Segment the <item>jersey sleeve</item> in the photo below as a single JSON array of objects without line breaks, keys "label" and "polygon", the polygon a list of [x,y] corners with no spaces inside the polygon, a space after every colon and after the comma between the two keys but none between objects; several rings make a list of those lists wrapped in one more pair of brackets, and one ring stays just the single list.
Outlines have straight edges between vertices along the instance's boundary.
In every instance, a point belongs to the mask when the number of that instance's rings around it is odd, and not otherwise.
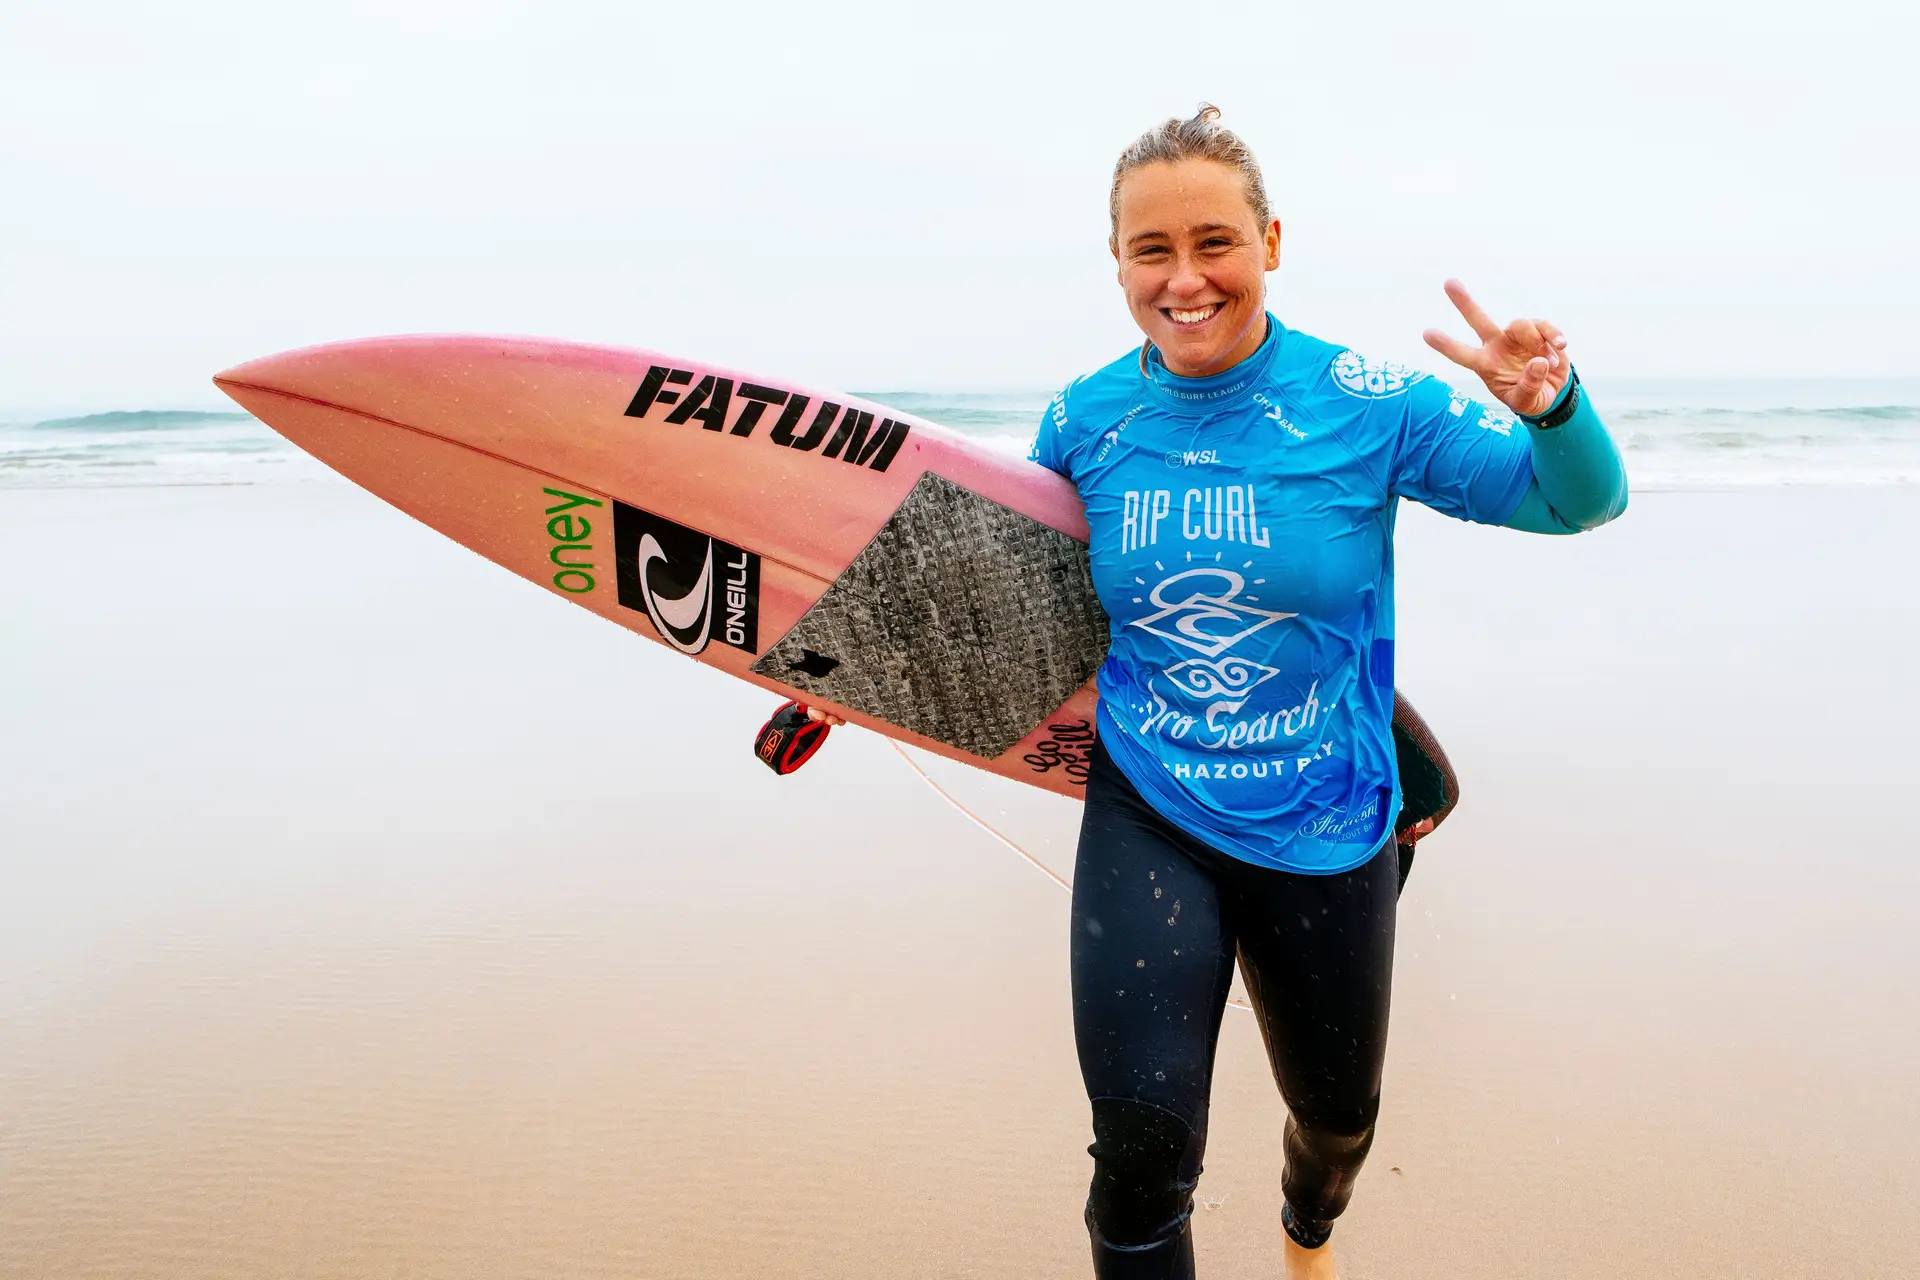
[{"label": "jersey sleeve", "polygon": [[1068,389],[1063,389],[1052,399],[1042,417],[1028,454],[1029,460],[1056,472],[1071,480],[1073,476],[1069,460],[1072,442],[1067,405]]},{"label": "jersey sleeve", "polygon": [[1456,519],[1502,525],[1514,513],[1533,478],[1530,438],[1518,418],[1504,407],[1488,406],[1427,375],[1411,385],[1405,395],[1377,404],[1393,406],[1401,415],[1389,484],[1390,491],[1422,503]]}]

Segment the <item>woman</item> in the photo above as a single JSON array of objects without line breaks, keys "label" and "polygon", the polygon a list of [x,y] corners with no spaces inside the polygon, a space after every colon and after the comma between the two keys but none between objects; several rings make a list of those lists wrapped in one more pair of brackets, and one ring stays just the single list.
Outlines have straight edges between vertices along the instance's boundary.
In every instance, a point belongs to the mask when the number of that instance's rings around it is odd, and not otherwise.
[{"label": "woman", "polygon": [[1287,1106],[1284,1224],[1289,1278],[1334,1276],[1329,1236],[1373,1139],[1385,1046],[1398,879],[1392,829],[1400,798],[1392,738],[1394,613],[1391,538],[1396,500],[1404,495],[1456,517],[1538,533],[1576,533],[1614,518],[1627,503],[1621,460],[1568,363],[1565,337],[1544,320],[1494,325],[1456,281],[1445,286],[1480,345],[1428,331],[1433,348],[1479,376],[1502,407],[1487,407],[1408,367],[1374,361],[1286,328],[1266,311],[1266,275],[1278,267],[1281,232],[1253,156],[1210,107],[1142,135],[1118,160],[1109,202],[1118,279],[1145,345],[1072,384],[1050,403],[1030,456],[1076,483],[1087,509],[1095,583],[1112,623],[1112,648],[1099,673],[1099,724],[1073,885],[1071,967],[1078,1055],[1092,1107],[1094,1173],[1085,1215],[1101,1280],[1192,1276],[1189,1218],[1201,1164],[1216,1036],[1237,957]]}]

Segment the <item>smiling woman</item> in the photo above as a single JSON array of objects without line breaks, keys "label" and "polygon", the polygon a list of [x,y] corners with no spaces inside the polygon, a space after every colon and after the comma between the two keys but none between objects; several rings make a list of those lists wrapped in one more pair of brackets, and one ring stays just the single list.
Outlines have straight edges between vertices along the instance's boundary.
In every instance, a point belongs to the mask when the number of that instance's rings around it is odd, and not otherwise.
[{"label": "smiling woman", "polygon": [[[1280,224],[1273,218],[1258,161],[1235,134],[1216,126],[1219,110],[1204,105],[1196,116],[1145,134],[1120,157],[1110,193],[1111,247],[1121,266],[1120,279],[1134,320],[1160,352],[1170,371],[1184,377],[1203,377],[1241,362],[1259,347],[1265,332],[1265,275],[1279,266]],[[1238,206],[1253,216],[1223,220],[1221,212]],[[1124,244],[1119,240],[1124,206],[1129,234]]]},{"label": "smiling woman", "polygon": [[1118,160],[1110,196],[1111,252],[1143,346],[1062,390],[1042,420],[1030,457],[1074,482],[1086,506],[1094,584],[1111,622],[1073,891],[1071,960],[1076,1042],[1092,1113],[1094,1172],[1085,1216],[1100,1280],[1185,1280],[1195,1268],[1188,1225],[1205,1142],[1215,1040],[1237,960],[1290,1116],[1285,1137],[1286,1274],[1294,1280],[1329,1280],[1335,1273],[1329,1238],[1373,1141],[1386,1039],[1398,879],[1393,837],[1405,795],[1392,739],[1394,661],[1393,520],[1402,496],[1462,519],[1544,533],[1575,533],[1614,518],[1627,500],[1618,452],[1578,386],[1560,330],[1540,319],[1496,326],[1455,281],[1446,290],[1481,342],[1476,348],[1430,330],[1431,346],[1481,377],[1500,405],[1481,404],[1412,368],[1371,359],[1285,327],[1267,310],[1266,277],[1278,267],[1281,232],[1252,152],[1208,108],[1144,134]]}]

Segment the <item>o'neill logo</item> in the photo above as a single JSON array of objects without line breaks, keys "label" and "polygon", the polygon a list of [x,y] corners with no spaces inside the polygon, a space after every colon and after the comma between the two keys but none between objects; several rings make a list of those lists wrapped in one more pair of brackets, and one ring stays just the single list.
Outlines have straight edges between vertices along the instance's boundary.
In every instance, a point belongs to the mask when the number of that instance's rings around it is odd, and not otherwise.
[{"label": "o'neill logo", "polygon": [[663,416],[664,423],[678,425],[697,421],[704,430],[750,438],[770,407],[782,410],[765,437],[773,444],[806,453],[819,448],[820,455],[884,473],[911,431],[906,423],[882,417],[876,426],[874,413],[823,400],[808,419],[811,396],[709,374],[698,377],[691,371],[655,365],[650,367],[624,415],[645,420],[656,407],[671,407]]},{"label": "o'neill logo", "polygon": [[698,654],[713,640],[750,653],[756,649],[760,556],[653,514],[615,500],[614,515],[617,597],[620,605],[646,614],[663,641],[685,654]]}]

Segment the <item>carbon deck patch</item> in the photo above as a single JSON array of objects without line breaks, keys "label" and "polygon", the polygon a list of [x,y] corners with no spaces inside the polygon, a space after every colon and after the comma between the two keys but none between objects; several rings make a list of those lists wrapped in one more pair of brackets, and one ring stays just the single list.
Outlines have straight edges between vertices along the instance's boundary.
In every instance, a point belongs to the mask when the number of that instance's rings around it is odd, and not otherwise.
[{"label": "carbon deck patch", "polygon": [[887,523],[797,624],[752,667],[758,673],[984,758],[999,756],[1053,712],[1097,670],[1108,645],[1108,621],[1095,594],[1084,544],[932,473],[924,474]]}]

